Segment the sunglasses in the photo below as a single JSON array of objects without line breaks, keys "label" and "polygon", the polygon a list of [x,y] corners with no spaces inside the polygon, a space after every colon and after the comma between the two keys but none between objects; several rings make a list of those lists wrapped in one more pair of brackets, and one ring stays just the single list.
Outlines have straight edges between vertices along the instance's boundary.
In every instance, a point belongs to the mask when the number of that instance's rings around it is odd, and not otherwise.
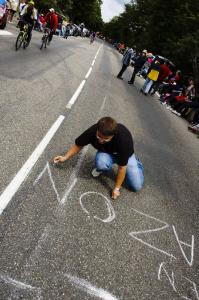
[{"label": "sunglasses", "polygon": [[108,138],[104,138],[98,135],[98,133],[96,133],[96,138],[99,140],[103,140],[105,142],[109,142],[112,138],[112,136]]}]

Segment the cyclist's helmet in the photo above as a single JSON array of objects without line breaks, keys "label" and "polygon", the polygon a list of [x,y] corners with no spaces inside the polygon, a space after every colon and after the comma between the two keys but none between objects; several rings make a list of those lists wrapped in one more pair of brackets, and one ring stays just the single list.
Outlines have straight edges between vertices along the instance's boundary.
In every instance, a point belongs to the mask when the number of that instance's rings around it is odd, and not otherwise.
[{"label": "cyclist's helmet", "polygon": [[35,5],[34,1],[31,0],[27,3],[31,6],[34,6]]},{"label": "cyclist's helmet", "polygon": [[52,14],[53,13],[55,12],[54,8],[50,8],[49,10]]}]

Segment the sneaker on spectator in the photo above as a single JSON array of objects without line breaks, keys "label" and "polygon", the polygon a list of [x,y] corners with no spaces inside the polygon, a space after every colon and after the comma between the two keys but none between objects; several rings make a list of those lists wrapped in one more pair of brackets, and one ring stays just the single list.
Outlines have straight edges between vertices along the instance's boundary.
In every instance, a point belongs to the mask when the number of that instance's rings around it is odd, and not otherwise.
[{"label": "sneaker on spectator", "polygon": [[91,173],[94,178],[95,176],[95,178],[100,176],[102,173],[102,171],[99,171],[95,168],[94,168]]}]

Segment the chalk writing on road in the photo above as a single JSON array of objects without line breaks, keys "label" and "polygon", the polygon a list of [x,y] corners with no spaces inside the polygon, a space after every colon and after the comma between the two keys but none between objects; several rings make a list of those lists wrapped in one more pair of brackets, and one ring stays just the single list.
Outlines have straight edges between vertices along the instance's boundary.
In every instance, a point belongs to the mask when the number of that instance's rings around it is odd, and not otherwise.
[{"label": "chalk writing on road", "polygon": [[50,181],[50,182],[52,186],[56,196],[58,202],[61,203],[61,199],[59,194],[55,185],[55,183],[53,179],[52,174],[51,172],[49,163],[47,162],[44,168],[35,180],[33,184],[34,187],[39,181],[45,173],[46,171],[49,177]]},{"label": "chalk writing on road", "polygon": [[117,300],[117,298],[110,293],[105,290],[101,288],[99,288],[95,286],[86,280],[81,278],[76,277],[66,273],[67,274],[64,274],[72,284],[76,286],[78,288],[86,292],[92,296],[97,297],[100,299],[107,300]]},{"label": "chalk writing on road", "polygon": [[[186,243],[179,240],[178,235],[174,226],[172,226],[176,239],[179,245],[181,251],[183,255],[183,256],[190,267],[193,265],[194,251],[194,235],[192,235],[191,245]],[[182,245],[191,248],[191,257],[190,261],[188,260],[187,255],[186,256],[184,249],[183,251]]]},{"label": "chalk writing on road", "polygon": [[[102,194],[94,191],[89,191],[82,194],[79,199],[80,205],[84,213],[90,218],[95,219],[104,223],[110,223],[116,218],[116,214],[112,204],[111,200]],[[144,223],[146,223],[146,220],[151,222],[152,221],[158,225],[153,225],[148,228],[136,231],[129,232],[129,234],[133,239],[154,250],[170,258],[172,263],[173,258],[176,262],[177,258],[170,251],[166,251],[159,246],[149,242],[149,238],[155,235],[159,232],[166,233],[171,227],[168,223],[148,214],[133,208],[132,209],[133,212],[143,218]],[[188,265],[192,268],[194,261],[194,235],[192,235],[190,243],[185,242],[180,239],[176,229],[176,226],[172,226],[172,232],[176,240],[182,255]],[[166,262],[162,262],[159,267],[158,274],[158,280],[161,281],[166,277],[174,292],[178,294],[182,299],[186,299],[188,300],[193,299],[188,296],[183,295],[180,291],[177,285],[176,273],[172,270],[168,272],[168,266],[166,269]],[[35,186],[41,179],[44,174],[47,174],[50,180],[50,182],[59,205],[62,205],[62,198],[59,193],[54,181],[50,167],[48,161],[45,166],[34,182],[33,185]],[[76,287],[80,288],[88,293],[92,289],[92,285],[88,282],[83,279],[78,278],[68,274],[65,274],[68,278],[70,282],[74,284]],[[199,298],[196,284],[188,278],[179,275],[178,279],[183,280],[189,283],[191,287],[192,295],[194,295],[194,299],[195,299],[199,300]],[[105,204],[104,217],[101,217],[96,213],[93,214],[93,210],[95,201]],[[99,290],[104,291],[105,295],[107,294],[103,289],[95,290],[93,286],[93,289],[99,294]],[[190,249],[190,255],[186,252]],[[92,212],[90,211],[92,206]]]},{"label": "chalk writing on road", "polygon": [[[169,272],[166,268],[166,263],[164,262],[162,262],[159,267],[158,274],[158,280],[161,281],[162,281],[162,273],[164,273],[169,282],[172,287],[173,291],[177,293],[182,299],[192,300],[195,299],[199,300],[199,297],[196,284],[192,281],[186,277],[180,275],[181,279],[189,283],[190,284],[190,288],[189,291],[190,295],[188,296],[183,295],[179,290],[177,286],[177,278],[172,270],[170,275]],[[165,279],[165,276],[164,277]]]},{"label": "chalk writing on road", "polygon": [[[80,200],[80,204],[84,212],[89,215],[90,217],[89,212],[85,207],[83,203],[85,198],[88,198],[90,196],[94,196],[99,195],[102,200],[105,201],[107,207],[108,213],[108,217],[104,219],[102,219],[95,215],[93,218],[97,219],[105,223],[109,223],[113,221],[115,218],[116,217],[115,212],[110,200],[102,194],[97,192],[91,191],[84,193],[80,196],[79,202]],[[95,198],[93,197],[92,197],[93,199]]]},{"label": "chalk writing on road", "polygon": [[149,219],[150,219],[154,220],[158,222],[158,224],[163,224],[163,226],[154,228],[155,229],[150,229],[134,232],[130,232],[129,235],[133,238],[147,246],[153,249],[173,258],[176,259],[173,255],[163,250],[148,243],[142,239],[137,237],[137,235],[149,233],[154,233],[160,231],[162,231],[170,227],[169,226],[167,223],[160,220],[154,217],[148,215],[140,211],[134,209],[132,210],[139,214]]},{"label": "chalk writing on road", "polygon": [[[4,283],[4,284],[13,286],[15,290],[18,290],[29,291],[33,293],[35,297],[34,298],[34,299],[41,300],[43,299],[41,293],[41,289],[37,287],[34,287],[26,283],[24,283],[20,281],[14,279],[6,275],[2,274],[0,274],[0,282]],[[15,297],[12,299],[16,299]],[[20,299],[22,299],[21,297]]]}]

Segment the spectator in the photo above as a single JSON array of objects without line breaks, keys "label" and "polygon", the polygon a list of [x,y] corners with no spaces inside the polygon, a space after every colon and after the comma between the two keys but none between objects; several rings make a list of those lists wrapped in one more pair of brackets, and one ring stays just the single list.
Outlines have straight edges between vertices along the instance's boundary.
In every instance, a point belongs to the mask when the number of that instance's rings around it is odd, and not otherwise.
[{"label": "spectator", "polygon": [[9,12],[8,15],[8,22],[11,23],[12,23],[15,12],[16,14],[18,4],[17,4],[16,0],[8,0],[7,4],[8,12]]},{"label": "spectator", "polygon": [[160,62],[161,61],[157,60],[153,62],[150,67],[148,73],[147,77],[143,86],[140,91],[146,95],[148,94],[151,88],[155,81],[156,82],[157,80],[159,75],[160,69]]},{"label": "spectator", "polygon": [[152,95],[154,95],[156,91],[157,91],[159,87],[163,82],[167,77],[168,79],[168,77],[171,72],[171,70],[169,68],[169,61],[167,61],[161,64],[160,65],[160,71],[157,82],[152,86],[153,90],[151,94]]},{"label": "spectator", "polygon": [[38,21],[39,25],[39,29],[42,33],[44,27],[46,23],[45,19],[43,14],[39,15]]},{"label": "spectator", "polygon": [[146,55],[147,53],[146,49],[145,51],[144,49],[141,55],[140,55],[135,59],[134,60],[134,70],[131,78],[130,81],[127,82],[130,84],[134,84],[135,77],[136,75],[141,69],[145,63],[147,59]]},{"label": "spectator", "polygon": [[123,74],[130,64],[130,63],[132,56],[133,54],[134,56],[134,50],[131,48],[129,48],[123,57],[122,61],[123,65],[121,70],[120,71],[117,76],[117,78],[122,80],[123,79],[122,76]]}]

